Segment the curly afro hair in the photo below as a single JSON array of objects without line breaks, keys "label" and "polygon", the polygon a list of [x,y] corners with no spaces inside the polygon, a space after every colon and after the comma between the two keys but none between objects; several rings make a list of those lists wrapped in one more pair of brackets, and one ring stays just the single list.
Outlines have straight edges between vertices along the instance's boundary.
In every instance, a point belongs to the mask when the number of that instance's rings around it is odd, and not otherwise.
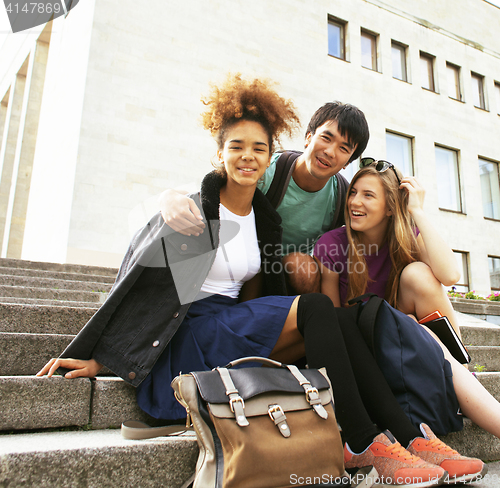
[{"label": "curly afro hair", "polygon": [[202,123],[204,128],[209,130],[216,140],[219,149],[223,149],[227,130],[235,124],[242,120],[249,120],[259,122],[269,135],[269,148],[273,151],[275,142],[279,143],[280,136],[285,133],[291,136],[300,123],[293,102],[280,97],[272,87],[275,83],[268,80],[255,79],[247,81],[239,73],[234,75],[229,74],[224,83],[218,86],[212,84],[210,95],[201,100],[208,108],[202,115]]}]

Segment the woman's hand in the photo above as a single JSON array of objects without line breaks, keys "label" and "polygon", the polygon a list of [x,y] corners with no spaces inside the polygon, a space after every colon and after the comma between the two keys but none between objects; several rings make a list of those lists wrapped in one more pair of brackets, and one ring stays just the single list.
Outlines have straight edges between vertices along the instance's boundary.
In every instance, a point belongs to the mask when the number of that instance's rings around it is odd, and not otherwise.
[{"label": "woman's hand", "polygon": [[87,360],[83,360],[67,358],[53,358],[35,375],[40,377],[46,374],[49,378],[54,374],[59,367],[73,370],[65,374],[65,378],[87,377],[92,378],[96,376],[103,366],[93,359]]},{"label": "woman's hand", "polygon": [[401,180],[401,184],[400,188],[405,188],[408,194],[408,210],[412,216],[416,213],[423,211],[423,208],[425,196],[425,190],[420,184],[418,180],[414,177],[405,177]]},{"label": "woman's hand", "polygon": [[159,204],[161,213],[165,223],[175,231],[187,236],[193,235],[197,236],[202,233],[205,226],[200,210],[193,200],[181,192],[169,189],[163,192],[159,198]]}]

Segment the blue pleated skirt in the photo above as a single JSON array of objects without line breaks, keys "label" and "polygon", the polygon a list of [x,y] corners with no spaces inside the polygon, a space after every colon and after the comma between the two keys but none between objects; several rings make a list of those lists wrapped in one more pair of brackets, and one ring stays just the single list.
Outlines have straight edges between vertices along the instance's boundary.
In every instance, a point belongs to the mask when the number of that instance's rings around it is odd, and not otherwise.
[{"label": "blue pleated skirt", "polygon": [[170,384],[173,378],[181,373],[210,370],[218,366],[223,366],[235,359],[247,356],[259,356],[268,357],[275,345],[283,327],[295,296],[276,296],[264,297],[238,304],[236,299],[220,295],[213,295],[193,303],[175,335],[164,351],[148,376],[137,389],[137,400],[139,407],[154,418],[171,420],[184,418],[186,414],[185,409],[176,401]]}]

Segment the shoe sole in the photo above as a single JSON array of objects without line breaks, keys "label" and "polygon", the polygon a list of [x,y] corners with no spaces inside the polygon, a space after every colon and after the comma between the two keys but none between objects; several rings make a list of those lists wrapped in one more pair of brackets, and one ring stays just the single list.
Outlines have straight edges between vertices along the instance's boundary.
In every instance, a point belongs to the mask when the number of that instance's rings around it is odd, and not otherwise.
[{"label": "shoe sole", "polygon": [[361,468],[352,468],[349,470],[345,470],[350,480],[350,488],[371,488],[375,483],[378,478],[378,474],[376,470],[373,466],[368,466]]},{"label": "shoe sole", "polygon": [[438,486],[443,484],[446,478],[448,478],[448,473],[445,471],[444,475],[440,478],[418,483],[402,484],[398,484],[396,483],[392,484],[382,483],[378,482],[374,484],[374,487],[383,487],[392,488],[396,487],[401,488],[424,488],[434,486]]},{"label": "shoe sole", "polygon": [[488,465],[484,464],[482,471],[478,473],[476,473],[464,475],[458,478],[449,478],[444,481],[444,485],[445,484],[470,483],[475,481],[480,480],[487,474],[488,470]]}]

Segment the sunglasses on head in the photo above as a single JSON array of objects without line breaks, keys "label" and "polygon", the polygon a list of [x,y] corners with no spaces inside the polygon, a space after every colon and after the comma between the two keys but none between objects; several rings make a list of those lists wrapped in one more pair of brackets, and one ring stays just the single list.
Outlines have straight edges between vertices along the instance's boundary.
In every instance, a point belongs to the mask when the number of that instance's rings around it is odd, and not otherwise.
[{"label": "sunglasses on head", "polygon": [[386,171],[390,168],[393,170],[399,184],[401,186],[401,181],[393,164],[387,161],[383,160],[377,160],[373,158],[367,157],[361,159],[359,167],[363,168],[373,164],[376,171],[381,172],[381,173]]}]

